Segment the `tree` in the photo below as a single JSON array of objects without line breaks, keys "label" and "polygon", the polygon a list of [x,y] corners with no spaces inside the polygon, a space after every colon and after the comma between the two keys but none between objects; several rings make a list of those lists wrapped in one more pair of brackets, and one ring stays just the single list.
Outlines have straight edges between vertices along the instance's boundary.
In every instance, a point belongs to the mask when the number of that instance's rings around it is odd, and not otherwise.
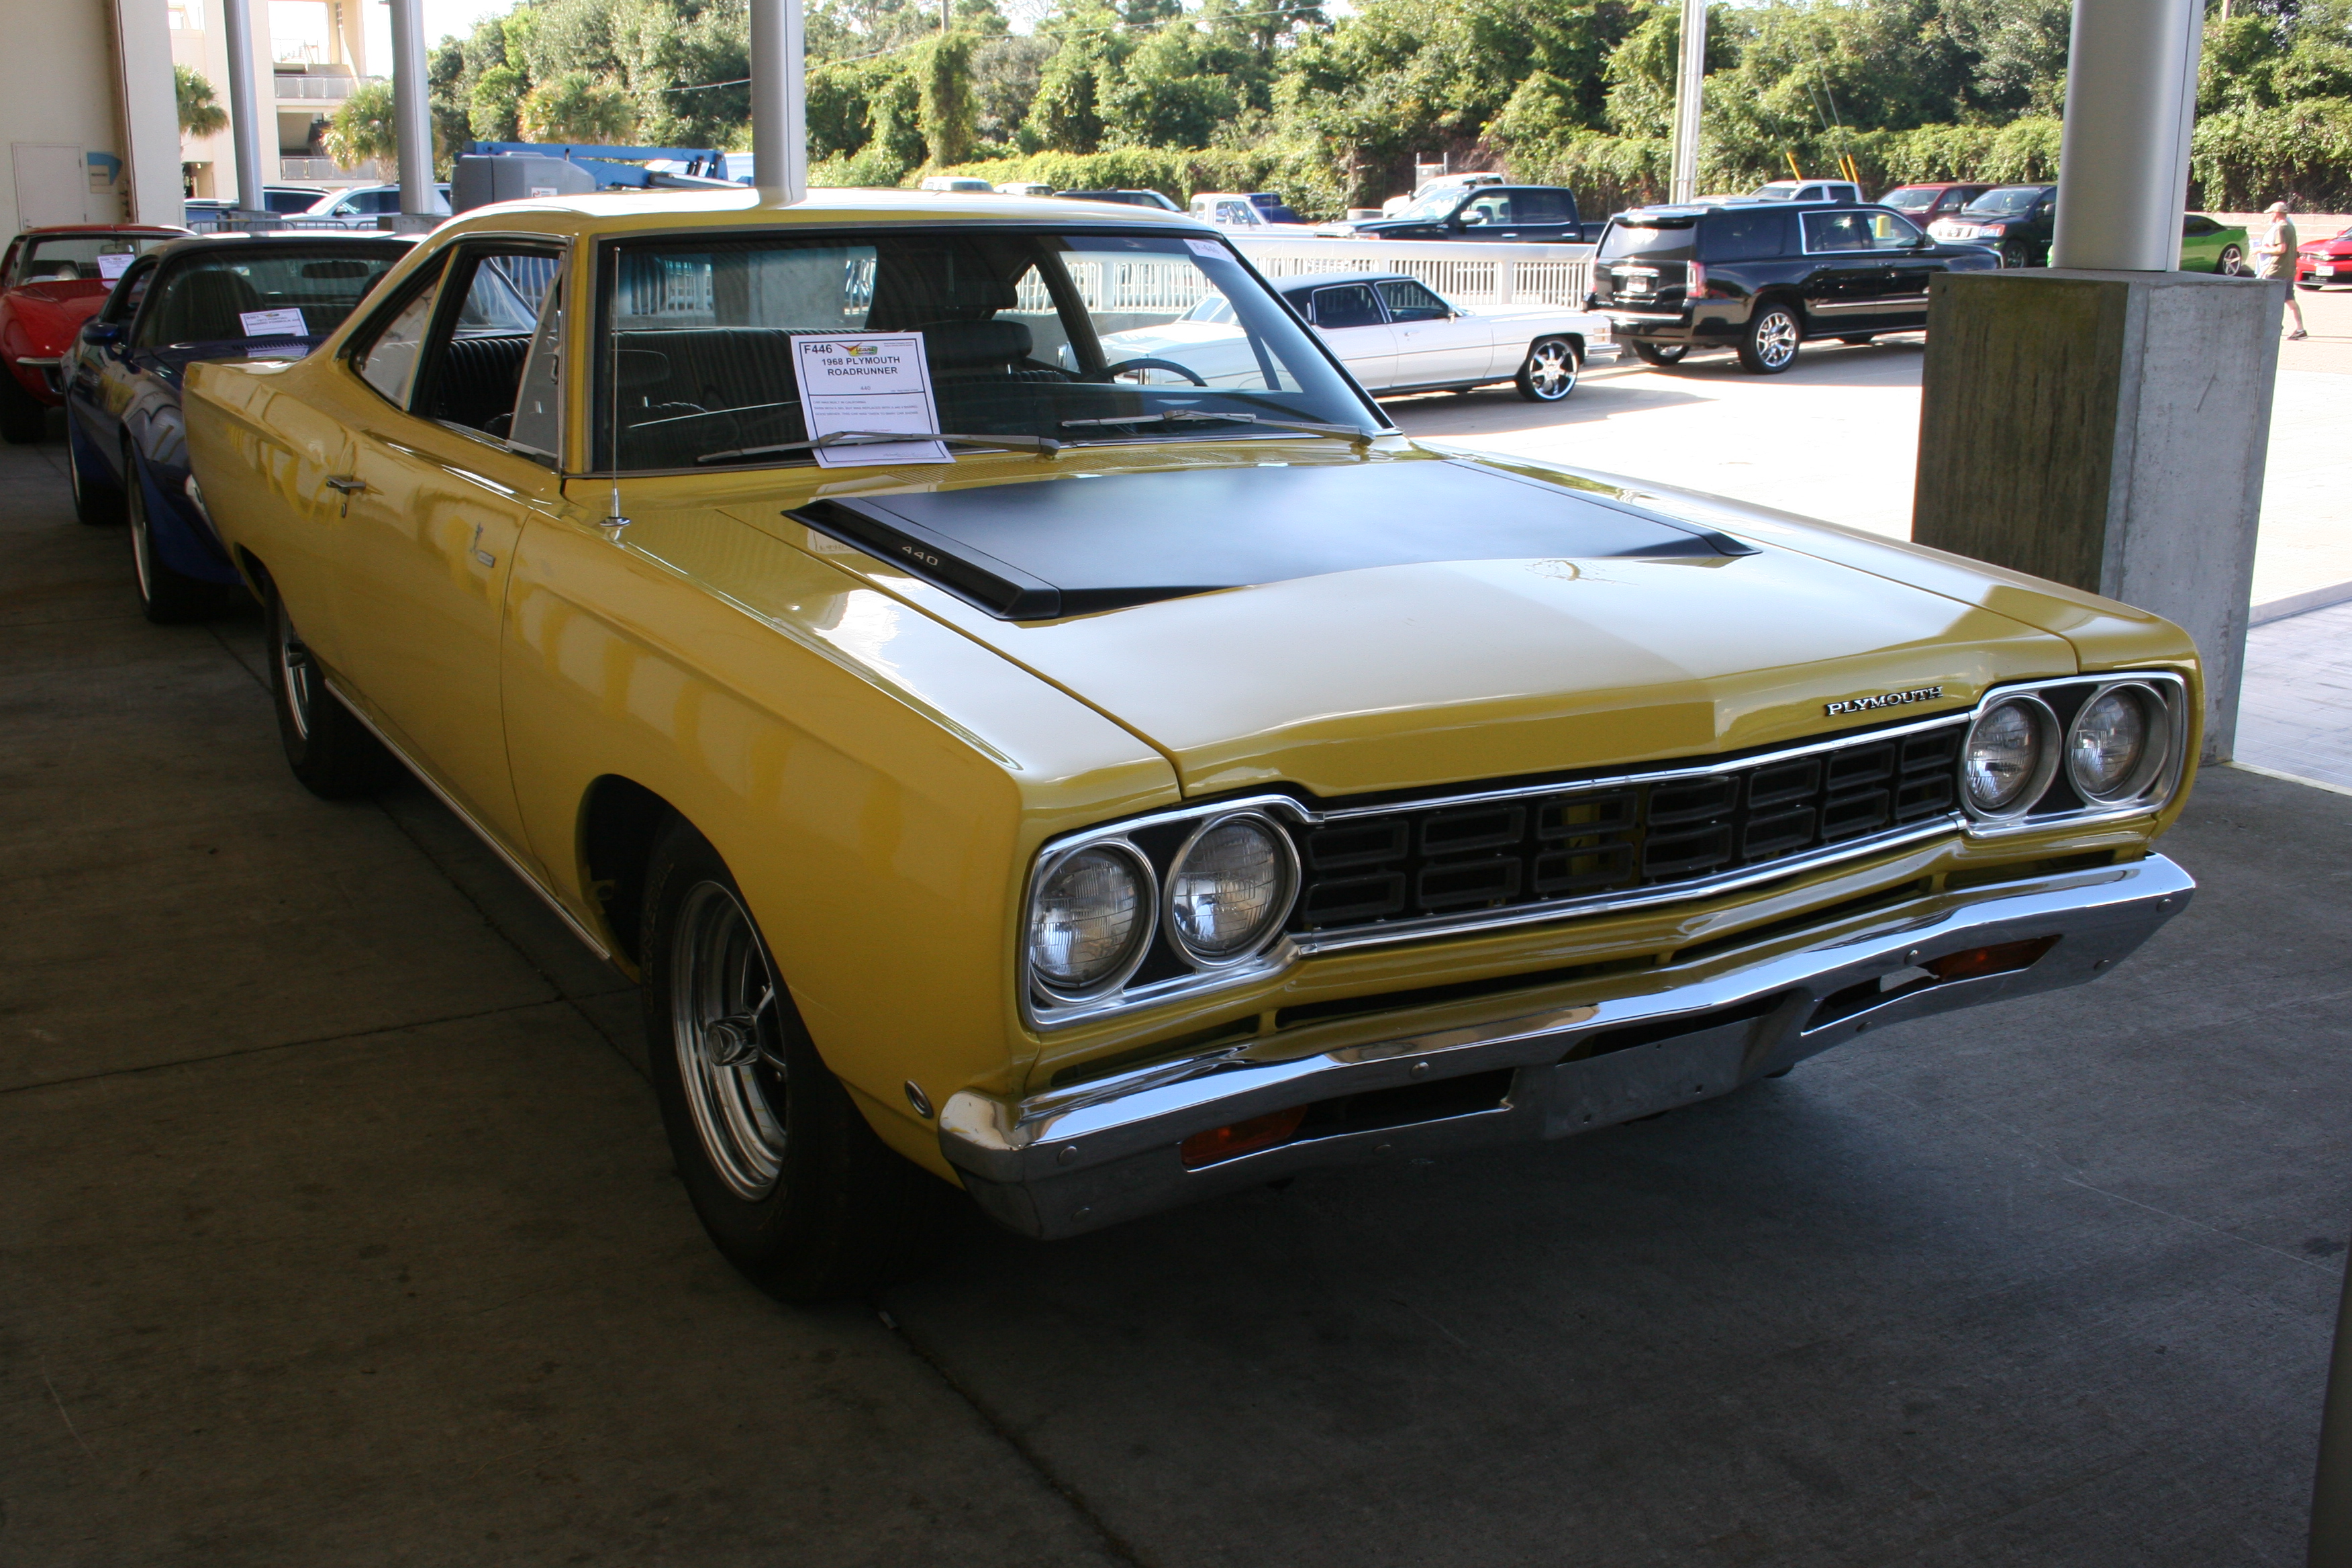
[{"label": "tree", "polygon": [[919,92],[919,121],[929,163],[940,167],[962,162],[971,154],[977,116],[971,79],[972,36],[961,31],[948,31],[920,48],[913,68]]},{"label": "tree", "polygon": [[1242,104],[1226,73],[1217,71],[1207,58],[1206,38],[1190,21],[1160,26],[1134,51],[1109,82],[1098,82],[1097,99],[1105,138],[1111,145],[1201,147],[1208,145],[1221,125],[1234,119]]},{"label": "tree", "polygon": [[626,91],[596,79],[584,69],[572,69],[532,89],[520,103],[520,123],[526,141],[560,143],[614,144],[626,142],[635,131],[636,110]]},{"label": "tree", "polygon": [[335,111],[322,140],[322,151],[340,167],[347,170],[372,160],[391,160],[398,156],[394,93],[390,82],[372,80],[361,83]]},{"label": "tree", "polygon": [[214,88],[205,77],[190,68],[174,64],[173,73],[179,130],[185,134],[202,136],[217,132],[227,125],[227,115],[217,101]]}]

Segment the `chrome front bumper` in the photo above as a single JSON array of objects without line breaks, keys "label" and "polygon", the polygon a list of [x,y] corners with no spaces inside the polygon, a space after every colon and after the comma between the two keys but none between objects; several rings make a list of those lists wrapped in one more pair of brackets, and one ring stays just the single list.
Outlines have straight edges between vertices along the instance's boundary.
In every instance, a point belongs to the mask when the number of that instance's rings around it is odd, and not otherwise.
[{"label": "chrome front bumper", "polygon": [[[2170,859],[2154,855],[2137,862],[1937,895],[1757,943],[1752,953],[1677,985],[1664,972],[1596,982],[1591,998],[1507,1018],[1267,1060],[1282,1037],[1252,1040],[1208,1057],[1162,1063],[1013,1101],[962,1090],[940,1111],[940,1148],[981,1205],[1012,1229],[1040,1237],[1062,1237],[1311,1169],[1587,1131],[1723,1094],[1877,1026],[2084,983],[2121,961],[2189,902],[2195,882]],[[1184,1164],[1179,1146],[1189,1136],[1302,1105],[1376,1108],[1312,1118],[1292,1142],[1194,1169]],[[1919,967],[1957,952],[2044,938],[2057,939],[2030,967],[1969,979],[1937,980]]]}]

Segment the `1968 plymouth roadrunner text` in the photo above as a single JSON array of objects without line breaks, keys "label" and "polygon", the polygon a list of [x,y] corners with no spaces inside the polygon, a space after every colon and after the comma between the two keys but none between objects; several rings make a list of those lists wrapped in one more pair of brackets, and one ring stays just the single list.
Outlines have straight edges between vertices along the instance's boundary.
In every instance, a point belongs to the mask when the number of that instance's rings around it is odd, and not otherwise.
[{"label": "1968 plymouth roadrunner text", "polygon": [[[1095,204],[825,191],[788,207],[746,194],[584,197],[487,207],[438,229],[309,358],[192,366],[184,396],[195,496],[269,616],[281,739],[302,781],[329,795],[368,788],[394,754],[447,800],[598,952],[642,980],[656,1089],[697,1212],[728,1257],[780,1296],[838,1293],[919,1263],[956,1186],[1013,1229],[1057,1237],[1312,1168],[1584,1131],[1735,1089],[1870,1028],[2093,979],[2185,905],[2194,884],[2150,844],[2179,815],[2197,751],[2202,705],[2194,647],[2175,626],[2119,604],[1931,552],[1689,494],[1406,441],[1301,321],[1212,229],[1172,214]],[[1212,380],[1176,346],[1122,360],[1117,344],[1215,299],[1252,367]],[[795,346],[890,343],[898,378],[868,392],[803,384]]]}]

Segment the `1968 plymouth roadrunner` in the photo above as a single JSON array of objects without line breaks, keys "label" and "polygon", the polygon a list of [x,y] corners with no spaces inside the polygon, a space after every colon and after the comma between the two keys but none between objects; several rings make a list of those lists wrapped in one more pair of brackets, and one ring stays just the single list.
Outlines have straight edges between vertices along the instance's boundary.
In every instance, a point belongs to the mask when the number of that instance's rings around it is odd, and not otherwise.
[{"label": "1968 plymouth roadrunner", "polygon": [[[2194,883],[2150,846],[2181,810],[2201,724],[2196,652],[2178,628],[2130,607],[1948,555],[1671,489],[1409,442],[1216,231],[1172,214],[1091,204],[822,191],[789,207],[747,194],[586,197],[487,207],[438,229],[308,359],[192,366],[184,403],[199,500],[268,613],[280,731],[295,773],[322,795],[368,788],[391,752],[429,782],[596,950],[642,980],[656,1085],[684,1179],[710,1235],[747,1274],[788,1299],[846,1290],[920,1259],[952,1184],[1016,1231],[1059,1237],[1307,1169],[1581,1132],[1723,1093],[1875,1027],[2093,979],[2186,905]],[[1120,361],[1103,345],[1214,297],[1230,306],[1255,373],[1202,386],[1179,348]]]}]

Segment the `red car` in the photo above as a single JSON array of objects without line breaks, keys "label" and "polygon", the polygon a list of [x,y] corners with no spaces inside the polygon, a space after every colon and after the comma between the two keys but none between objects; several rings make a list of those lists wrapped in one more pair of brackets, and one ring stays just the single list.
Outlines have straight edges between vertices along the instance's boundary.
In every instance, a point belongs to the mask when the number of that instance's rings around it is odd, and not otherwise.
[{"label": "red car", "polygon": [[1897,186],[1880,195],[1877,204],[1895,208],[1922,226],[1957,212],[1995,186],[1988,183],[1926,183]]},{"label": "red car", "polygon": [[0,376],[0,438],[16,445],[35,442],[42,437],[46,409],[63,403],[58,367],[84,321],[98,310],[119,277],[140,254],[190,234],[186,229],[156,226],[89,225],[33,228],[17,236],[0,258],[0,363],[8,374]]},{"label": "red car", "polygon": [[2298,248],[2295,280],[2304,289],[2314,289],[2334,285],[2352,286],[2352,226],[2333,237],[2303,243]]}]

